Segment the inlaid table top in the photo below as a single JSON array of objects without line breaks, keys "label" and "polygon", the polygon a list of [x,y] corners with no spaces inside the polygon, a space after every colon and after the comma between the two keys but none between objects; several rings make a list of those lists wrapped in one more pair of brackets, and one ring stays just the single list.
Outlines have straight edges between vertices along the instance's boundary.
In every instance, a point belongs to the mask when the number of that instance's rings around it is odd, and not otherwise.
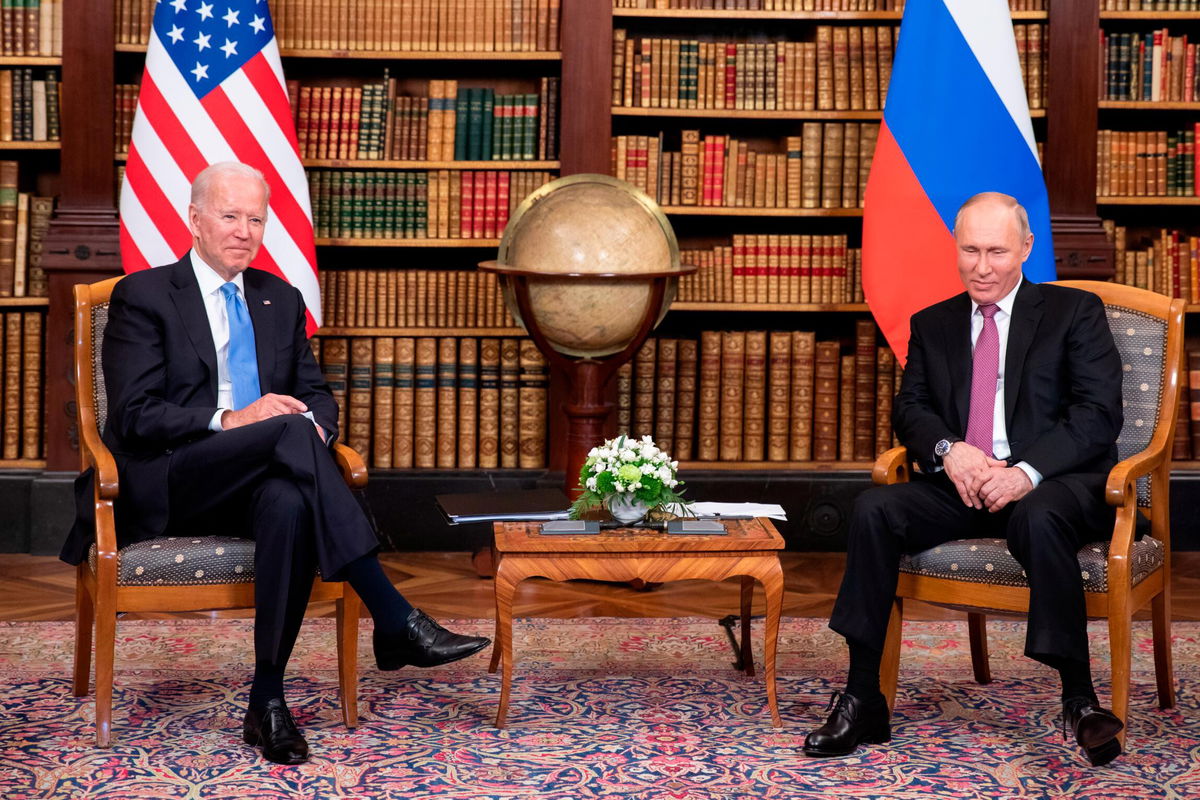
[{"label": "inlaid table top", "polygon": [[669,534],[663,531],[639,528],[617,528],[590,534],[540,534],[541,522],[509,522],[495,525],[495,548],[500,553],[663,553],[696,552],[709,553],[781,550],[786,546],[784,540],[767,519],[725,519],[727,534]]}]

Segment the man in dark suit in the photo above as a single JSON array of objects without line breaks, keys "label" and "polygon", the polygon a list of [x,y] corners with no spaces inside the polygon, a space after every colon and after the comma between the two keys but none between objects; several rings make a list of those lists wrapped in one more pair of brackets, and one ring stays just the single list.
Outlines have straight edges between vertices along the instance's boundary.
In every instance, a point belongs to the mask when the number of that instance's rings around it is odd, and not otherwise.
[{"label": "man in dark suit", "polygon": [[956,539],[980,536],[1006,537],[1010,552],[1024,567],[1031,590],[1025,654],[1060,671],[1064,720],[1093,764],[1104,764],[1119,755],[1120,719],[1099,706],[1090,675],[1084,592],[1076,555],[1079,548],[1112,525],[1114,512],[1102,499],[1106,476],[1117,459],[1116,439],[1122,426],[1121,365],[1101,301],[1089,292],[1023,281],[1021,270],[1034,242],[1024,209],[1009,195],[985,193],[969,199],[959,211],[954,228],[958,268],[967,291],[913,315],[907,367],[893,409],[894,430],[922,471],[908,484],[872,488],[857,498],[852,516],[845,575],[829,625],[850,644],[850,667],[846,691],[836,694],[829,720],[807,737],[804,750],[810,756],[846,755],[862,743],[882,743],[890,738],[889,712],[879,686],[879,666],[901,557]]},{"label": "man in dark suit", "polygon": [[[243,164],[223,161],[202,171],[193,183],[189,219],[193,249],[175,264],[126,276],[113,290],[102,355],[109,409],[103,438],[116,460],[121,489],[115,512],[119,545],[161,536],[219,532],[255,540],[255,669],[243,731],[246,743],[261,745],[266,759],[290,765],[308,759],[308,747],[282,699],[284,670],[301,624],[316,569],[327,580],[348,580],[375,619],[374,648],[379,669],[396,669],[406,664],[428,667],[464,658],[486,647],[488,639],[451,634],[403,598],[384,574],[376,556],[377,540],[371,523],[342,479],[328,448],[336,440],[338,411],[305,336],[305,303],[299,291],[270,273],[248,268],[262,244],[270,191],[260,172]],[[90,503],[82,501],[79,518],[63,550],[64,561],[80,563],[92,542]]]}]

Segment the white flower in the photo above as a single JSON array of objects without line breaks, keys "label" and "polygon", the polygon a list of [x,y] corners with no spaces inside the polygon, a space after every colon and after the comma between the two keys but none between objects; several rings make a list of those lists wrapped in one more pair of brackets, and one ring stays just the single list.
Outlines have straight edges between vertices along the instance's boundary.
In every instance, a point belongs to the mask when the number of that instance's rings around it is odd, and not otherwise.
[{"label": "white flower", "polygon": [[592,477],[587,479],[585,486],[589,491],[597,491],[597,477]]},{"label": "white flower", "polygon": [[677,461],[671,461],[670,464],[671,468],[673,471],[678,469],[679,462]]},{"label": "white flower", "polygon": [[653,440],[651,436],[647,435],[642,435],[640,442],[647,443],[653,445]]},{"label": "white flower", "polygon": [[587,453],[588,457],[597,457],[599,454],[599,447],[594,447]]},{"label": "white flower", "polygon": [[676,480],[670,480],[668,483],[669,487],[673,489],[674,488],[678,485],[678,481]]},{"label": "white flower", "polygon": [[661,482],[667,483],[672,480],[672,474],[670,470],[665,468],[661,468],[656,471],[651,470]]},{"label": "white flower", "polygon": [[622,450],[620,453],[620,460],[624,462],[630,462],[634,461],[637,457],[635,453],[631,450]]},{"label": "white flower", "polygon": [[619,493],[623,493],[627,490],[624,484],[618,481],[613,483],[615,490]]},{"label": "white flower", "polygon": [[653,458],[661,452],[654,444],[647,444],[642,447],[641,453],[644,458]]},{"label": "white flower", "polygon": [[655,470],[652,464],[646,464],[640,465],[640,472],[645,475],[654,474]]}]

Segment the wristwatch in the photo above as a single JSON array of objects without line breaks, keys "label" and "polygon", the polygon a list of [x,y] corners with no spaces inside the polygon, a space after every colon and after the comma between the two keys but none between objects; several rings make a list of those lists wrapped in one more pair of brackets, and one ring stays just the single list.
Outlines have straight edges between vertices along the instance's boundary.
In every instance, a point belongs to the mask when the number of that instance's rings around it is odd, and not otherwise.
[{"label": "wristwatch", "polygon": [[938,463],[949,453],[953,444],[961,440],[957,438],[941,439],[934,445],[934,454]]}]

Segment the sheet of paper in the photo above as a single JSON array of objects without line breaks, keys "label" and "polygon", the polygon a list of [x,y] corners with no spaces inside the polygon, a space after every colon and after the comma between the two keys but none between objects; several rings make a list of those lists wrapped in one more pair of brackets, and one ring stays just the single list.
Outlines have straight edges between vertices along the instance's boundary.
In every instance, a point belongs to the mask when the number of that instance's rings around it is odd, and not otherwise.
[{"label": "sheet of paper", "polygon": [[691,504],[692,511],[698,518],[739,517],[765,517],[782,521],[787,521],[786,513],[781,505],[773,504],[750,503],[705,502],[696,502]]}]

